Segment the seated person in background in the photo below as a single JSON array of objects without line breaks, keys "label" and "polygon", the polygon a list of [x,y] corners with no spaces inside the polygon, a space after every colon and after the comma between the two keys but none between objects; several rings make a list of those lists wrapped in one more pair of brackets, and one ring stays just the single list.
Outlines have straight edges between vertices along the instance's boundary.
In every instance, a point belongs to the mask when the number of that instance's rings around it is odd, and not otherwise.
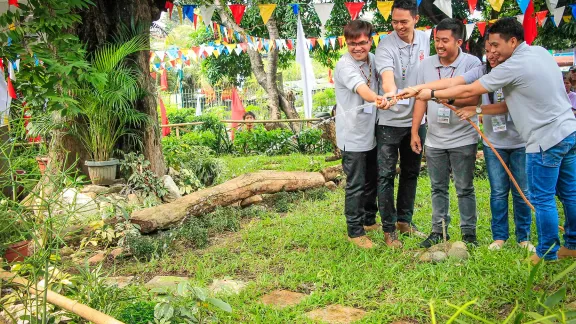
[{"label": "seated person in background", "polygon": [[[238,127],[237,131],[247,131],[249,132],[253,130],[254,126],[254,124],[252,123],[246,123]],[[253,112],[247,111],[243,116],[243,120],[256,120],[255,114]]]},{"label": "seated person in background", "polygon": [[572,106],[572,110],[575,115],[576,115],[576,92],[571,91],[571,85],[569,77],[570,76],[566,76],[564,80],[564,84],[566,92],[568,96],[570,102]]}]

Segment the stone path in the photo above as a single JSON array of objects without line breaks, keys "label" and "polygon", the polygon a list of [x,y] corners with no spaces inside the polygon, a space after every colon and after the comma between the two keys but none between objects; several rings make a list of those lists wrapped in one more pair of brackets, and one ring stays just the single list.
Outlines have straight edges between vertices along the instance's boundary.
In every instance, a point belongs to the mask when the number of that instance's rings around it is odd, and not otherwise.
[{"label": "stone path", "polygon": [[264,296],[261,300],[263,304],[273,306],[279,308],[284,308],[296,305],[300,303],[307,295],[300,293],[290,291],[286,290],[276,290]]},{"label": "stone path", "polygon": [[363,318],[366,314],[364,310],[338,305],[330,305],[325,308],[314,310],[307,313],[306,314],[307,317],[312,320],[330,323],[345,324],[351,323],[359,320]]}]

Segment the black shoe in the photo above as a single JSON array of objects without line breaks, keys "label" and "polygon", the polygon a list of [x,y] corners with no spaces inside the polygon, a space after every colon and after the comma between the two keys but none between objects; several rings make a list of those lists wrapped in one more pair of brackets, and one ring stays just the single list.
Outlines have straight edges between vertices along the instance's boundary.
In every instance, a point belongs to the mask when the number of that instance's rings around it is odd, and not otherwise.
[{"label": "black shoe", "polygon": [[467,244],[471,245],[475,247],[478,247],[479,245],[477,240],[476,235],[472,234],[464,234],[462,238],[462,241]]},{"label": "black shoe", "polygon": [[[438,233],[432,232],[428,237],[428,238],[420,243],[420,247],[423,248],[430,248],[430,247],[439,243],[443,242],[443,235],[442,233]],[[450,236],[446,233],[446,240],[450,240]]]}]

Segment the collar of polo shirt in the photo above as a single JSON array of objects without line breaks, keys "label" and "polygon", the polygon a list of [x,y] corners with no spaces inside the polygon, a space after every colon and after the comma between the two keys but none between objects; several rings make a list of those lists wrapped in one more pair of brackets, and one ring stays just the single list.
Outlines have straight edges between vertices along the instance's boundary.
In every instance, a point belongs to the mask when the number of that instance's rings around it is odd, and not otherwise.
[{"label": "collar of polo shirt", "polygon": [[[395,39],[399,47],[400,48],[404,48],[411,45],[412,44],[407,43],[400,38],[398,34],[394,31],[390,36],[395,37]],[[418,44],[418,42],[416,30],[414,30],[413,33],[413,40],[412,45],[414,45]]]},{"label": "collar of polo shirt", "polygon": [[[367,64],[367,62],[365,61],[359,61],[353,58],[351,54],[350,56],[350,53],[346,53],[346,54],[350,60],[354,62],[358,67],[360,67],[365,64]],[[370,52],[368,55],[368,59],[370,60]]]},{"label": "collar of polo shirt", "polygon": [[[460,48],[459,50],[459,54],[457,58],[448,66],[450,67],[457,68],[462,61],[463,61],[465,55],[466,55]],[[447,67],[440,62],[440,59],[438,55],[433,55],[434,59],[433,63],[435,68],[443,67]]]}]

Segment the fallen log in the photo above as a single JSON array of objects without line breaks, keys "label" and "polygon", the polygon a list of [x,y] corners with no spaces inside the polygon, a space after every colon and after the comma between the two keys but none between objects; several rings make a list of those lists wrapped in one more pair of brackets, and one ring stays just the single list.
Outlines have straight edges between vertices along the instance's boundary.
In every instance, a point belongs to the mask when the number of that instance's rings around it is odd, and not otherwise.
[{"label": "fallen log", "polygon": [[148,233],[156,230],[169,228],[179,223],[189,216],[199,216],[210,212],[219,206],[227,206],[253,196],[261,194],[269,194],[284,191],[295,191],[321,187],[325,184],[326,180],[320,172],[290,172],[268,171],[253,172],[238,177],[216,186],[195,192],[169,203],[133,212],[130,221],[135,224],[139,225],[141,233]]}]

